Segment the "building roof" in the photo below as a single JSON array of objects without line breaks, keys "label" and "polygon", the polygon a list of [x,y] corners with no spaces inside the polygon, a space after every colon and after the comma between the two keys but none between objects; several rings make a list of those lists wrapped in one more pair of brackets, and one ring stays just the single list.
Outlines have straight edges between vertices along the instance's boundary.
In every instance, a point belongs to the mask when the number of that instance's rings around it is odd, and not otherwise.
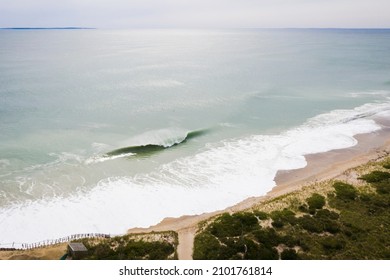
[{"label": "building roof", "polygon": [[84,244],[82,243],[69,243],[68,245],[70,249],[74,252],[83,252],[88,251]]}]

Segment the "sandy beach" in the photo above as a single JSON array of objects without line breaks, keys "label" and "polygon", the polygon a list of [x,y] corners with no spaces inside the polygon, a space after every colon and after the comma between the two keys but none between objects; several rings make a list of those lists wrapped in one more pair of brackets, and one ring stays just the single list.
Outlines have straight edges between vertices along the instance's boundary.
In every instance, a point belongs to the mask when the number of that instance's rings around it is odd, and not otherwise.
[{"label": "sandy beach", "polygon": [[376,132],[367,134],[363,134],[355,136],[358,142],[355,146],[345,149],[333,150],[328,152],[309,155],[306,156],[307,166],[301,169],[286,171],[279,171],[275,179],[276,186],[264,196],[248,198],[240,203],[223,210],[206,213],[200,215],[184,216],[177,218],[166,218],[158,224],[147,228],[133,228],[128,230],[128,233],[134,233],[171,230],[177,231],[179,235],[179,242],[178,253],[179,259],[186,260],[192,259],[192,253],[193,243],[199,222],[224,212],[235,212],[250,208],[262,202],[299,189],[312,183],[323,181],[336,178],[341,179],[345,179],[345,175],[347,170],[374,160],[378,160],[386,156],[390,153],[390,121],[382,118],[374,119],[383,128]]}]

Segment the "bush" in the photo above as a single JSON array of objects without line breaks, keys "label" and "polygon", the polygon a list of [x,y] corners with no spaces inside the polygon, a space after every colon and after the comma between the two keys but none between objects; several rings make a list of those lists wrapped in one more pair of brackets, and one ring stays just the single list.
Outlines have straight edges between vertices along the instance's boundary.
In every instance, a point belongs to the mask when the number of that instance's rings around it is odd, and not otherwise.
[{"label": "bush", "polygon": [[325,197],[319,194],[315,193],[310,197],[306,199],[306,200],[308,204],[310,209],[322,209],[326,202]]},{"label": "bush", "polygon": [[336,197],[342,200],[354,200],[357,196],[357,191],[352,185],[345,183],[341,182],[337,182],[333,184],[333,186],[335,189],[336,193]]},{"label": "bush", "polygon": [[283,244],[287,246],[287,247],[291,247],[291,248],[296,246],[300,246],[301,241],[300,236],[290,232],[280,236],[279,244]]},{"label": "bush", "polygon": [[386,181],[389,179],[390,179],[390,173],[388,172],[378,171],[374,171],[370,173],[362,176],[358,179],[366,180],[365,181],[369,183],[374,183]]},{"label": "bush", "polygon": [[330,237],[326,237],[320,241],[325,250],[338,250],[343,249],[346,243],[345,242],[345,241],[340,238],[339,238],[331,236]]},{"label": "bush", "polygon": [[264,212],[256,210],[253,213],[258,219],[263,220],[267,220],[268,218],[268,214]]},{"label": "bush", "polygon": [[220,259],[219,253],[220,245],[218,241],[215,237],[208,233],[201,233],[196,236],[194,242],[193,260],[202,260],[206,259],[210,260],[214,259]]},{"label": "bush", "polygon": [[295,214],[293,211],[286,209],[281,210],[283,211],[272,211],[270,215],[273,220],[273,221],[272,225],[279,228],[283,226],[286,223],[295,224],[296,222]]},{"label": "bush", "polygon": [[236,223],[240,223],[242,227],[245,232],[253,230],[259,227],[258,221],[254,214],[249,212],[239,212],[232,215],[232,217],[238,222]]},{"label": "bush", "polygon": [[388,161],[381,166],[385,167],[383,168],[390,169],[390,162]]},{"label": "bush", "polygon": [[305,204],[303,204],[299,206],[298,209],[300,211],[306,213],[308,212],[308,206]]},{"label": "bush", "polygon": [[263,244],[257,245],[254,243],[252,244],[257,246],[248,246],[248,251],[246,255],[245,256],[246,259],[255,260],[277,260],[280,258],[276,249],[269,246],[267,246]]},{"label": "bush", "polygon": [[287,250],[283,250],[283,252],[281,254],[281,259],[284,260],[295,260],[299,259],[298,256],[298,255],[295,250],[291,249],[285,249]]},{"label": "bush", "polygon": [[321,209],[316,212],[315,217],[321,220],[325,220],[327,219],[334,220],[338,220],[339,218],[339,214],[333,211],[331,211],[327,209]]},{"label": "bush", "polygon": [[275,220],[277,221],[274,221],[271,223],[273,227],[278,228],[282,228],[284,226],[284,222],[280,220]]},{"label": "bush", "polygon": [[257,242],[265,244],[268,246],[272,246],[270,247],[277,246],[280,242],[281,238],[273,228],[266,228],[268,229],[263,229],[256,231],[252,233]]},{"label": "bush", "polygon": [[114,252],[107,243],[103,243],[101,244],[100,244],[94,248],[93,249],[92,254],[92,258],[99,260],[101,260],[110,259],[110,258],[114,253]]},{"label": "bush", "polygon": [[246,232],[258,229],[260,226],[256,217],[252,213],[246,212],[240,212],[232,215],[225,213],[216,219],[209,227],[210,233],[217,237],[229,237],[240,236]]},{"label": "bush", "polygon": [[331,220],[324,220],[323,222],[322,220],[324,230],[330,233],[334,234],[340,232],[340,224],[338,222]]},{"label": "bush", "polygon": [[319,233],[323,232],[323,226],[320,222],[313,218],[309,215],[305,215],[299,218],[298,219],[298,224],[304,229],[310,232],[317,233]]},{"label": "bush", "polygon": [[377,215],[384,212],[387,212],[390,207],[390,202],[389,197],[378,195],[373,195],[370,197],[370,201],[367,203],[368,209],[368,214],[373,215]]},{"label": "bush", "polygon": [[389,194],[390,192],[390,182],[379,182],[372,185],[375,187],[378,194]]},{"label": "bush", "polygon": [[240,236],[242,233],[242,227],[238,220],[234,218],[229,214],[225,213],[219,217],[209,226],[209,230],[211,234],[217,237],[223,237]]}]

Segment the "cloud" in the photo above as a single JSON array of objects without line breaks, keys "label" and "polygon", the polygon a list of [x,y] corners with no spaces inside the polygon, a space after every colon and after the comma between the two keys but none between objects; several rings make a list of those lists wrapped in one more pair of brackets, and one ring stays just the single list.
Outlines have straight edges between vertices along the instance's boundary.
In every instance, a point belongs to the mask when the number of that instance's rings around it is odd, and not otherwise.
[{"label": "cloud", "polygon": [[0,26],[34,26],[43,25],[47,26],[74,25],[116,28],[147,27],[212,27],[216,28],[231,27],[382,27],[390,27],[390,1],[386,0],[242,0],[120,0],[71,0],[63,1],[41,0],[10,0],[0,6]]}]

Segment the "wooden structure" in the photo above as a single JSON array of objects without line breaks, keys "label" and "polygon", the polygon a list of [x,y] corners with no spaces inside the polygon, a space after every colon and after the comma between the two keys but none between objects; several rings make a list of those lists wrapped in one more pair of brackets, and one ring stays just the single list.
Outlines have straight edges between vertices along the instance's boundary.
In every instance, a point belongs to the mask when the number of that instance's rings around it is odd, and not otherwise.
[{"label": "wooden structure", "polygon": [[67,250],[68,252],[68,257],[69,257],[74,260],[78,260],[83,258],[88,255],[88,250],[83,243],[79,243],[73,242],[74,243],[69,243],[68,246]]}]

